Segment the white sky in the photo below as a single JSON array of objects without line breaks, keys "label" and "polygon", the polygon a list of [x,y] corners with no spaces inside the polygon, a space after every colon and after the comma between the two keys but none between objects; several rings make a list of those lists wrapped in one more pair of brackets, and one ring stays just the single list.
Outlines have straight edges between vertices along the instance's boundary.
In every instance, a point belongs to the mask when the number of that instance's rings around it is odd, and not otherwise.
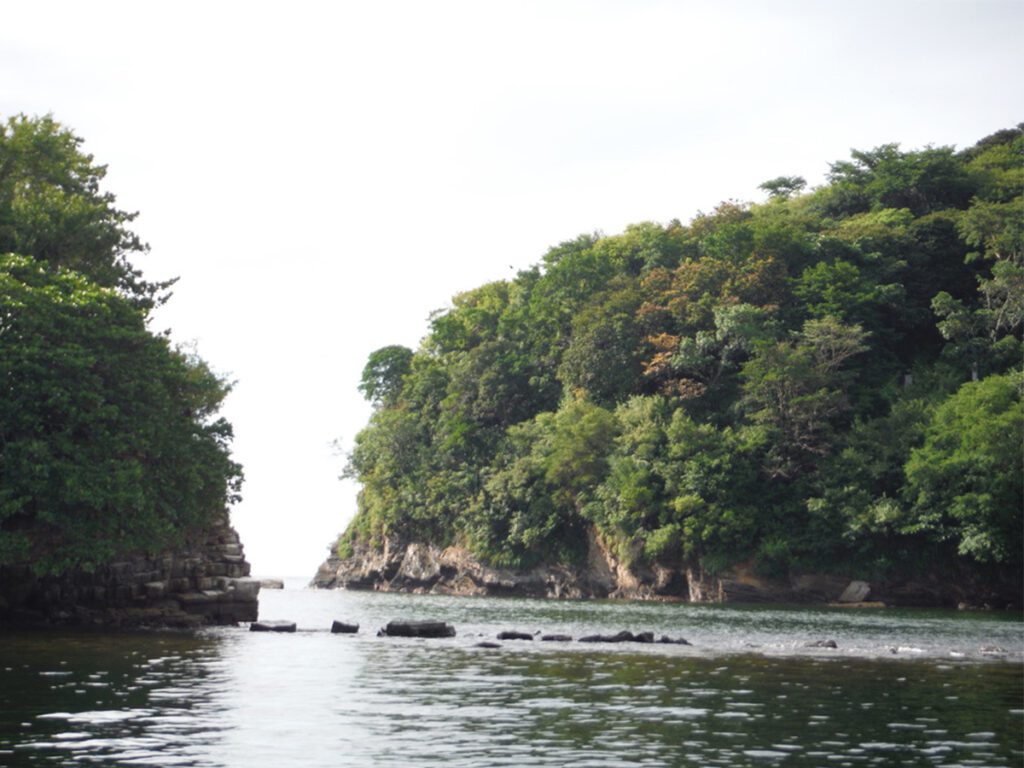
[{"label": "white sky", "polygon": [[141,211],[135,227],[153,250],[136,262],[151,280],[180,275],[174,298],[154,321],[238,382],[224,412],[236,427],[235,456],[246,466],[245,500],[232,512],[256,575],[311,575],[354,512],[356,487],[336,479],[345,461],[330,448],[335,438],[348,448],[370,413],[355,387],[369,351],[394,342],[416,347],[432,310],[448,306],[451,295],[535,264],[548,247],[586,232],[618,233],[630,222],[687,220],[725,199],[759,200],[758,183],[785,173],[821,183],[829,163],[887,142],[965,146],[1024,119],[1024,2],[1017,0],[658,2],[654,0],[414,2],[3,2],[0,29],[0,115],[51,113],[86,140],[85,149],[110,168],[106,183],[123,209]]}]

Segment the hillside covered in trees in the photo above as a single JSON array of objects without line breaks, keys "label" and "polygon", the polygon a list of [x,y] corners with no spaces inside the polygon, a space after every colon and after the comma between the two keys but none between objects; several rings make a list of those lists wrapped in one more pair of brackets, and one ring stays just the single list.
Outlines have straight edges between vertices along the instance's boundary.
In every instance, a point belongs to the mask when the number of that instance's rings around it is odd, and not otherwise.
[{"label": "hillside covered in trees", "polygon": [[486,563],[512,568],[580,561],[591,531],[626,563],[693,564],[712,574],[744,560],[767,577],[802,569],[854,572],[879,579],[907,569],[955,570],[1019,585],[1022,562],[1022,323],[1024,319],[1024,133],[1020,127],[997,132],[969,148],[880,146],[831,165],[826,185],[809,191],[799,176],[765,181],[765,203],[726,202],[686,223],[639,223],[614,236],[584,235],[551,248],[537,266],[454,297],[452,309],[436,314],[418,351],[394,345],[371,353],[359,387],[376,409],[355,443],[346,472],[362,485],[357,515],[337,544],[341,558],[391,541],[462,545]]},{"label": "hillside covered in trees", "polygon": [[[81,150],[82,140],[54,119],[17,116],[0,123],[0,559],[1,587],[13,585],[13,573],[28,569],[37,576],[57,577],[74,571],[91,572],[123,557],[162,553],[224,522],[226,505],[238,495],[242,469],[229,457],[231,426],[215,415],[229,387],[203,361],[172,346],[165,334],[153,333],[148,324],[151,309],[167,299],[170,283],[148,283],[129,260],[149,248],[129,228],[136,215],[118,209],[114,195],[101,188],[106,169]],[[7,604],[0,590],[0,610]]]}]

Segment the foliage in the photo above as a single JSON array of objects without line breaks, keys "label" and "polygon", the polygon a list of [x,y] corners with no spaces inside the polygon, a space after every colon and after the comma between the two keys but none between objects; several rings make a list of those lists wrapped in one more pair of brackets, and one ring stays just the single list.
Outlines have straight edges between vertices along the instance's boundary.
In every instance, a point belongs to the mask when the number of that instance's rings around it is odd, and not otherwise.
[{"label": "foliage", "polygon": [[958,553],[985,562],[1020,564],[1024,550],[1021,522],[1021,502],[1024,497],[1021,468],[1021,447],[1024,442],[1024,411],[1021,407],[1021,394],[1024,378],[1017,372],[1013,374],[990,376],[980,381],[967,383],[938,407],[926,428],[924,443],[912,452],[906,466],[905,495],[910,503],[909,532],[922,532],[939,540],[955,542]]},{"label": "foliage", "polygon": [[71,267],[99,285],[119,288],[141,308],[148,309],[161,300],[161,294],[171,283],[147,283],[128,260],[131,254],[145,252],[149,248],[127,227],[138,215],[115,208],[116,196],[100,188],[107,167],[94,164],[92,156],[81,152],[82,140],[50,117],[32,118],[20,115],[0,124],[0,253],[14,253],[32,257],[54,269]]},{"label": "foliage", "polygon": [[229,456],[232,427],[216,414],[230,387],[196,356],[171,347],[167,339],[147,329],[148,310],[166,299],[169,283],[147,283],[128,258],[148,248],[129,228],[136,215],[117,209],[115,196],[100,187],[107,169],[81,150],[82,140],[53,119],[16,116],[0,124],[0,565],[31,565],[37,572],[57,574],[73,568],[91,569],[124,555],[167,550],[202,530],[238,497],[242,470]]},{"label": "foliage", "polygon": [[808,191],[803,178],[783,175],[762,184],[769,198],[759,205],[728,201],[684,224],[640,223],[615,236],[584,235],[552,248],[535,267],[455,297],[452,307],[432,318],[431,331],[417,351],[391,347],[372,354],[361,387],[377,408],[351,456],[349,474],[363,483],[359,511],[343,542],[380,545],[385,538],[422,538],[463,543],[491,562],[518,566],[580,558],[591,528],[626,561],[697,564],[712,572],[751,558],[760,572],[778,577],[795,567],[862,568],[884,573],[920,558],[947,556],[974,569],[1011,561],[1019,550],[1021,445],[1009,392],[1022,360],[1024,135],[1019,127],[994,134],[962,152],[943,146],[907,152],[890,143],[833,164],[827,185]]},{"label": "foliage", "polygon": [[409,348],[399,345],[390,345],[372,352],[362,373],[359,389],[368,400],[378,405],[392,404],[401,391],[403,377],[410,371],[413,352]]},{"label": "foliage", "polygon": [[764,182],[758,186],[759,188],[766,191],[773,197],[778,197],[787,198],[802,191],[806,186],[806,181],[803,177],[797,176],[780,176]]},{"label": "foliage", "polygon": [[0,564],[29,560],[40,572],[60,572],[73,567],[91,568],[129,552],[153,551],[179,541],[236,498],[242,472],[228,455],[231,426],[214,415],[229,388],[201,361],[171,348],[166,340],[147,331],[142,313],[127,299],[69,270],[53,270],[38,260],[8,254],[0,260],[0,458]]}]

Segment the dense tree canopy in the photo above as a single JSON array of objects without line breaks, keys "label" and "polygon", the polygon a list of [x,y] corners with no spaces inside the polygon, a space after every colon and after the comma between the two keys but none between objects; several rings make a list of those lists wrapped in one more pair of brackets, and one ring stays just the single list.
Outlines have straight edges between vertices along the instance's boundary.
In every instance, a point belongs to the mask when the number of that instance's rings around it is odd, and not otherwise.
[{"label": "dense tree canopy", "polygon": [[79,151],[80,140],[53,120],[18,117],[0,129],[0,565],[31,564],[38,572],[57,573],[76,567],[91,568],[128,553],[161,551],[199,530],[237,496],[242,470],[229,458],[230,425],[215,415],[229,387],[199,359],[171,347],[167,339],[147,330],[146,315],[163,287],[145,283],[125,257],[144,248],[126,226],[133,217],[114,208],[114,197],[98,188],[104,171]]},{"label": "dense tree canopy", "polygon": [[700,564],[710,571],[750,557],[765,574],[805,566],[866,569],[886,574],[915,552],[935,563],[956,563],[981,570],[1021,567],[1021,336],[1024,323],[1024,133],[1019,127],[994,134],[962,152],[942,146],[907,152],[892,143],[833,164],[826,185],[809,191],[800,176],[780,176],[764,183],[765,203],[725,203],[685,224],[638,224],[615,236],[582,236],[551,249],[538,266],[457,297],[416,352],[386,348],[372,355],[363,392],[383,392],[369,426],[357,437],[348,472],[363,484],[359,511],[341,545],[415,537],[462,543],[492,562],[517,565],[579,558],[583,531],[591,527],[626,560]]},{"label": "dense tree canopy", "polygon": [[116,209],[114,194],[100,189],[107,167],[94,164],[92,155],[81,153],[82,140],[50,117],[36,118],[17,116],[0,125],[0,253],[15,253],[47,262],[52,268],[65,267],[81,272],[98,285],[118,288],[142,308],[151,308],[170,283],[148,283],[128,260],[131,254],[145,252],[149,248],[128,227],[137,215]]}]

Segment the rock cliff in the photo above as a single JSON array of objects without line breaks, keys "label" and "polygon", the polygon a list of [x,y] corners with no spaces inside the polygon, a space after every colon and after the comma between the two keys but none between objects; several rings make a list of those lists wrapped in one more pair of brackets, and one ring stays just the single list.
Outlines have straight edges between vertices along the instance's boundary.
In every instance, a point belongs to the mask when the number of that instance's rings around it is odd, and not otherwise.
[{"label": "rock cliff", "polygon": [[225,512],[196,540],[177,551],[154,556],[140,555],[115,562],[91,572],[75,571],[56,577],[36,577],[28,567],[0,567],[0,626],[42,626],[165,627],[186,628],[257,620],[260,580],[250,578],[250,565],[245,559],[243,547]]},{"label": "rock cliff", "polygon": [[767,579],[757,574],[752,563],[744,563],[713,575],[694,567],[659,565],[627,565],[618,560],[595,532],[590,530],[586,561],[578,565],[545,565],[526,570],[511,570],[487,566],[462,547],[441,548],[425,542],[386,542],[382,550],[359,547],[349,559],[337,557],[335,545],[311,582],[313,587],[460,595],[502,595],[574,599],[587,598],[681,601],[709,603],[807,603],[850,605],[937,606],[955,607],[960,604],[1006,607],[1007,596],[982,591],[948,577],[927,576],[873,583],[842,575],[809,573],[795,574],[784,580]]}]

